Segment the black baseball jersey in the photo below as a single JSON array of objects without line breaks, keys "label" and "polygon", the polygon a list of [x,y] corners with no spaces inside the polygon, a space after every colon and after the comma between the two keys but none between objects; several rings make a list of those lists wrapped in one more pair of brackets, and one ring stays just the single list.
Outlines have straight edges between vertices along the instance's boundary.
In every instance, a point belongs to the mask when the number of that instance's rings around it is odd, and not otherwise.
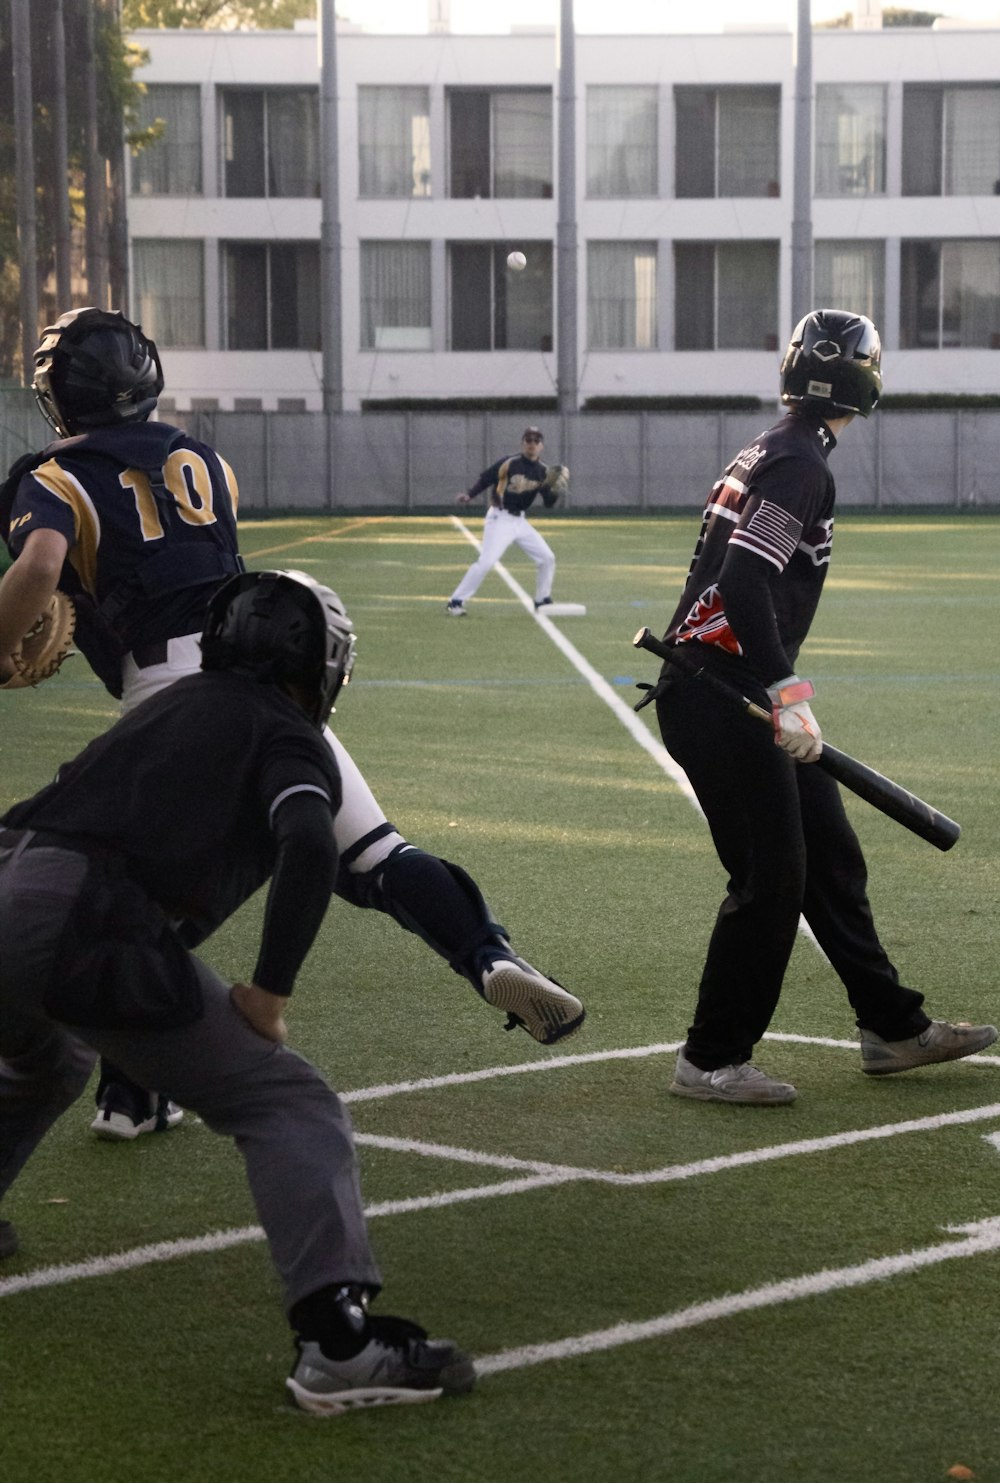
[{"label": "black baseball jersey", "polygon": [[[835,485],[826,460],[836,441],[822,420],[794,411],[739,452],[711,491],[684,591],[665,637],[672,644],[699,643],[733,656],[747,656],[765,683],[790,673],[815,613],[830,559],[834,521]],[[734,620],[737,596],[746,588],[746,572],[765,574],[773,613],[755,614],[752,604],[740,604],[740,622]],[[762,568],[748,567],[744,557],[767,564]],[[722,586],[731,592],[729,612],[723,599]]]},{"label": "black baseball jersey", "polygon": [[114,629],[124,650],[201,630],[208,597],[221,580],[239,570],[236,528],[238,489],[233,471],[214,450],[165,423],[141,423],[129,426],[104,428],[50,444],[41,454],[14,467],[22,470],[10,508],[7,543],[16,557],[34,529],[53,529],[65,536],[70,548],[63,589],[87,594]]},{"label": "black baseball jersey", "polygon": [[272,819],[285,801],[306,793],[333,816],[341,804],[341,780],[333,755],[322,734],[280,688],[230,672],[209,672],[185,677],[143,702],[61,768],[54,782],[8,811],[2,822],[11,828],[47,830],[109,848],[125,857],[129,873],[170,916],[191,924],[190,941],[206,937],[271,876],[277,861]]},{"label": "black baseball jersey", "polygon": [[515,514],[525,513],[538,494],[548,471],[547,466],[539,460],[531,459],[519,454],[499,461],[483,472],[467,492],[470,498],[474,498],[488,488],[494,491],[491,500],[493,505]]}]

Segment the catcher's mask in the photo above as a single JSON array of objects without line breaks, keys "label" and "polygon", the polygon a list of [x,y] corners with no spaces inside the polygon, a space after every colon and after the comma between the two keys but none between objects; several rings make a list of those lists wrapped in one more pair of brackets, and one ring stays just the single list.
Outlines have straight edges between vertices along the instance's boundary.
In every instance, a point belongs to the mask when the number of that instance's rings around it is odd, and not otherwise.
[{"label": "catcher's mask", "polygon": [[62,438],[97,428],[147,420],[165,384],[156,345],[119,311],[84,308],[67,312],[43,331],[41,342],[34,354],[35,371],[32,385],[41,413]]},{"label": "catcher's mask", "polygon": [[880,337],[872,321],[862,315],[840,310],[821,309],[804,316],[794,331],[781,365],[781,401],[787,405],[799,405],[822,416],[856,413],[867,418],[878,404],[882,390]]},{"label": "catcher's mask", "polygon": [[337,594],[300,571],[259,571],[240,573],[220,587],[209,603],[202,640],[202,669],[207,670],[232,670],[265,682],[296,686],[305,695],[304,710],[318,727],[324,727],[341,687],[348,682],[354,663],[356,641],[352,624]]}]

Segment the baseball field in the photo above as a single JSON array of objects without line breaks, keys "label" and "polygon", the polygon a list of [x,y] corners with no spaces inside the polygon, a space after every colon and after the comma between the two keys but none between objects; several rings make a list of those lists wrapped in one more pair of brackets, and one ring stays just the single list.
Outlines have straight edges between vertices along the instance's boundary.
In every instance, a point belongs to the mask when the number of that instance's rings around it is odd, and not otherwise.
[{"label": "baseball field", "polygon": [[[386,1277],[378,1311],[402,1313],[472,1350],[482,1378],[471,1398],[321,1420],[294,1411],[282,1390],[292,1347],[236,1151],[189,1116],[173,1131],[121,1147],[90,1136],[91,1093],[64,1117],[12,1190],[2,1212],[20,1228],[22,1252],[0,1267],[0,1475],[6,1483],[399,1483],[793,1483],[932,1483],[958,1477],[1000,1481],[1000,1053],[885,1078],[865,1078],[845,992],[812,941],[802,934],[759,1064],[800,1089],[793,1106],[754,1108],[682,1101],[666,1094],[674,1051],[688,1024],[706,942],[725,884],[705,826],[656,738],[652,707],[634,717],[635,682],[655,679],[659,662],[630,646],[639,625],[663,632],[687,569],[700,518],[575,518],[571,512],[535,521],[557,554],[556,600],[586,604],[586,617],[536,621],[531,566],[513,549],[457,622],[443,608],[472,553],[482,516],[292,518],[243,523],[243,548],[252,567],[300,567],[338,589],[358,629],[358,663],[333,722],[400,832],[473,873],[520,951],[583,998],[589,1014],[580,1034],[550,1052],[515,1032],[418,940],[383,917],[334,900],[290,1005],[291,1043],[320,1067],[351,1104],[374,1243]],[[961,840],[945,855],[851,795],[847,804],[868,856],[875,922],[905,982],[924,991],[933,1017],[997,1022],[1000,1010],[1000,519],[964,514],[841,518],[824,597],[801,662],[825,736],[961,822]],[[0,808],[31,793],[115,715],[115,704],[77,658],[39,690],[0,695]],[[207,944],[204,954],[230,978],[246,978],[255,960],[262,900],[256,897]]]}]

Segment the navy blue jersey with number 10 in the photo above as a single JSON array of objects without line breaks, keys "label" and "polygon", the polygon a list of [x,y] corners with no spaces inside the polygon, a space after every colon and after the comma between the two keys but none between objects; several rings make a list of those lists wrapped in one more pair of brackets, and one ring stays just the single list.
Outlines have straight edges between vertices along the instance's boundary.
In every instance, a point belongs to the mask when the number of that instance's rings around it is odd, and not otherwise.
[{"label": "navy blue jersey with number 10", "polygon": [[208,598],[220,582],[240,569],[236,528],[238,489],[233,471],[214,450],[167,423],[142,423],[129,427],[104,428],[56,442],[12,470],[21,473],[11,502],[7,541],[15,558],[33,531],[46,528],[60,532],[69,544],[68,561],[59,585],[72,594],[86,593],[125,651],[201,630]]}]

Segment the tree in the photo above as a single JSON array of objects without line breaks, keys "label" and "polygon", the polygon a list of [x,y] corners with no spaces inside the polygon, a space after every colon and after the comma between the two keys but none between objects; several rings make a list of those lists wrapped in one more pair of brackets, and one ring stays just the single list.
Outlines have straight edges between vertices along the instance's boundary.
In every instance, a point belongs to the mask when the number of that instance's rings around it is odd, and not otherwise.
[{"label": "tree", "polygon": [[883,9],[883,27],[930,27],[936,19],[941,18],[941,13],[895,7]]},{"label": "tree", "polygon": [[316,0],[123,0],[123,22],[126,30],[170,28],[202,29],[244,27],[252,29],[290,29],[296,19],[313,18],[316,14]]}]

